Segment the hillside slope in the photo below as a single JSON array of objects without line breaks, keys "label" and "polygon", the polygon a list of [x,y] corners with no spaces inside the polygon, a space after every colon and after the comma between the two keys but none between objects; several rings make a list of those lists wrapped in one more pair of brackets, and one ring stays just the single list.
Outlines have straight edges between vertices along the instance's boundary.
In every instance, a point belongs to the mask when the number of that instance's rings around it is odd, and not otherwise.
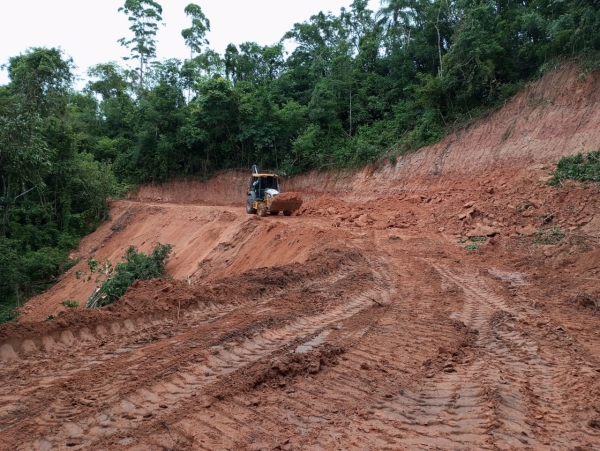
[{"label": "hillside slope", "polygon": [[[399,190],[417,190],[448,186],[467,177],[501,169],[497,175],[508,180],[514,171],[533,164],[550,165],[557,162],[561,156],[593,151],[600,147],[600,70],[582,76],[580,67],[573,62],[547,73],[540,81],[528,84],[521,92],[497,110],[448,136],[437,144],[398,158],[396,164],[389,162],[378,163],[358,170],[317,171],[289,179],[284,186],[285,190],[302,192],[308,200],[326,193],[346,198],[372,198]],[[130,197],[135,200],[142,201],[161,200],[167,202],[218,205],[239,205],[246,195],[248,180],[248,173],[232,171],[220,175],[205,183],[190,181],[175,181],[162,185],[146,185]]]},{"label": "hillside slope", "polygon": [[[302,192],[306,202],[296,215],[259,218],[243,209],[248,173],[226,172],[207,182],[176,181],[162,186],[144,186],[128,200],[112,202],[111,219],[83,241],[74,256],[82,259],[50,290],[27,303],[18,322],[0,327],[0,450],[100,449],[123,450],[346,450],[385,449],[594,450],[600,447],[600,190],[596,184],[566,182],[555,188],[543,183],[559,156],[600,148],[598,71],[581,83],[574,65],[546,75],[488,117],[413,155],[354,171],[316,172],[287,180],[285,190]],[[59,303],[68,298],[84,303],[94,287],[95,278],[77,277],[89,257],[117,262],[130,244],[148,252],[156,241],[175,245],[167,268],[173,279],[136,282],[119,302],[98,310],[67,309]]]}]

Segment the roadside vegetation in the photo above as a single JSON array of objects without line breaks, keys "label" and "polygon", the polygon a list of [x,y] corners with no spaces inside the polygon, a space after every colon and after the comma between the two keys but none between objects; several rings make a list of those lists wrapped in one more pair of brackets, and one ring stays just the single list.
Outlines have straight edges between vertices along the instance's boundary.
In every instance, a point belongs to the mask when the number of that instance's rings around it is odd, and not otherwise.
[{"label": "roadside vegetation", "polygon": [[563,180],[567,179],[581,181],[600,182],[600,150],[584,154],[578,154],[574,156],[565,156],[560,159],[553,177],[549,182],[555,186],[561,184]]},{"label": "roadside vegetation", "polygon": [[[130,33],[119,42],[130,51],[130,65],[102,61],[89,70],[90,81],[80,93],[73,89],[73,62],[58,49],[31,48],[7,61],[10,83],[0,87],[0,322],[14,317],[13,307],[51,286],[72,263],[68,253],[108,215],[107,197],[117,197],[133,185],[181,176],[206,177],[218,170],[259,165],[290,175],[313,169],[360,165],[386,156],[391,157],[439,140],[453,127],[472,119],[516,93],[524,83],[567,58],[577,57],[590,69],[597,66],[600,43],[600,11],[596,0],[509,2],[504,1],[382,0],[379,11],[369,11],[366,0],[357,0],[337,14],[319,13],[289,30],[277,44],[265,46],[252,42],[228,45],[226,49],[210,49],[206,36],[211,24],[198,5],[190,4],[185,9],[191,27],[182,30],[182,38],[190,50],[190,59],[156,61],[155,44],[163,9],[154,0],[126,0],[119,12],[128,16],[131,24]],[[289,55],[283,50],[288,43],[294,49]]]},{"label": "roadside vegetation", "polygon": [[100,265],[96,260],[92,259],[88,261],[90,272],[97,275],[97,281],[101,282],[88,300],[86,307],[91,308],[100,307],[111,304],[121,298],[132,284],[137,280],[148,280],[167,276],[165,269],[172,249],[171,244],[163,245],[158,242],[150,255],[139,252],[133,246],[129,246],[124,257],[124,262],[118,263],[116,267],[112,266],[111,262],[107,261]]}]

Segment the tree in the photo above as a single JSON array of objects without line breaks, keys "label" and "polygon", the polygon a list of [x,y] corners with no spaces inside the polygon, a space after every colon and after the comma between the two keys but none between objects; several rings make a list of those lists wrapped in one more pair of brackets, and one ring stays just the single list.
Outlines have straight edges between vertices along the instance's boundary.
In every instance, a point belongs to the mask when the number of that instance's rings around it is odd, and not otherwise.
[{"label": "tree", "polygon": [[194,53],[198,54],[202,54],[202,47],[209,44],[209,41],[205,38],[206,33],[210,31],[210,22],[203,13],[201,7],[195,4],[191,3],[184,9],[185,15],[192,18],[192,27],[182,30],[181,34],[185,41],[186,46],[190,48],[192,59]]},{"label": "tree", "polygon": [[133,38],[129,40],[122,38],[118,40],[121,45],[130,49],[131,53],[131,57],[125,57],[124,60],[135,59],[139,60],[139,87],[141,92],[144,85],[144,73],[150,59],[156,57],[156,42],[155,38],[158,28],[158,24],[162,19],[162,6],[153,0],[126,0],[124,6],[118,9],[119,12],[124,12],[129,18],[131,25],[129,29],[133,32]]},{"label": "tree", "polygon": [[21,96],[24,102],[24,106],[30,111],[35,111],[45,115],[58,106],[62,102],[64,107],[64,95],[70,87],[73,80],[73,62],[71,58],[63,59],[62,50],[54,48],[50,49],[44,48],[30,48],[25,54],[9,58],[8,71],[11,82],[9,86],[13,93]]}]

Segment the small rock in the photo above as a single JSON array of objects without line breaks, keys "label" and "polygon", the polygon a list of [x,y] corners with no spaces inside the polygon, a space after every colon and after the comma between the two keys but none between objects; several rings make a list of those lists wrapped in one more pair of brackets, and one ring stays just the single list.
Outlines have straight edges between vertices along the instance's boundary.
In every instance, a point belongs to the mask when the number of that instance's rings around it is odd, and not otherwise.
[{"label": "small rock", "polygon": [[480,236],[494,236],[500,233],[497,230],[492,227],[488,226],[478,223],[473,230],[467,232],[467,237],[470,238]]},{"label": "small rock", "polygon": [[533,206],[533,207],[537,209],[541,207],[543,204],[543,202],[537,199],[533,198],[531,199],[529,199],[529,204]]},{"label": "small rock", "polygon": [[307,371],[311,374],[315,374],[319,372],[320,368],[320,362],[318,361],[316,362],[312,362],[309,367]]},{"label": "small rock", "polygon": [[582,219],[581,219],[576,222],[577,227],[578,226],[582,226],[589,223],[592,219],[592,217],[587,217]]},{"label": "small rock", "polygon": [[538,230],[536,227],[529,225],[527,226],[521,227],[516,229],[516,232],[521,235],[530,236],[534,235]]}]

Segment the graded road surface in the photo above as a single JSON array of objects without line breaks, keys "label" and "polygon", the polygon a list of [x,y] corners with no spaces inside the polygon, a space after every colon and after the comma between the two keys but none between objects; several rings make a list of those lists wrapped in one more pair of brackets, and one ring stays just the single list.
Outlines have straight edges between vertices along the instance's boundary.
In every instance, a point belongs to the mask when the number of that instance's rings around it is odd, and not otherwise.
[{"label": "graded road surface", "polygon": [[[353,174],[313,174],[287,183],[306,199],[298,215],[260,218],[246,214],[242,203],[247,174],[225,173],[205,185],[183,181],[164,187],[145,187],[131,199],[111,203],[111,219],[84,240],[72,257],[81,259],[51,290],[29,301],[16,324],[0,325],[0,450],[196,451],[201,450],[600,450],[600,191],[596,185],[570,183],[555,188],[544,184],[558,151],[544,155],[548,163],[512,158],[500,162],[497,151],[479,152],[476,171],[443,171],[444,161],[460,167],[460,158],[445,150],[442,159],[428,157],[443,145],[416,154],[413,161],[435,161],[412,178],[394,179],[392,163]],[[174,246],[167,270],[173,278],[135,283],[121,300],[106,308],[93,310],[63,308],[60,301],[75,300],[84,305],[97,280],[87,269],[87,258],[117,263],[130,244],[147,253],[156,241]],[[591,151],[600,146],[600,135],[580,123],[573,135],[584,130]],[[544,112],[550,114],[561,105],[554,103]],[[498,135],[506,128],[494,122]]]},{"label": "graded road surface", "polygon": [[[570,280],[537,267],[534,275],[523,266],[539,246],[520,242],[526,239],[494,239],[472,252],[443,233],[429,233],[424,214],[410,215],[416,225],[390,224],[388,219],[417,210],[410,200],[397,200],[397,211],[389,211],[394,199],[383,200],[380,208],[322,198],[309,204],[301,216],[257,218],[238,208],[174,204],[146,205],[124,201],[112,207],[131,221],[105,243],[132,229],[131,242],[159,232],[148,224],[168,218],[201,218],[221,233],[210,250],[198,242],[199,263],[184,281],[175,279],[137,283],[120,302],[90,318],[87,311],[59,312],[51,322],[21,322],[5,333],[0,394],[0,448],[8,450],[96,449],[113,450],[230,450],[525,449],[597,449],[600,445],[600,377],[599,312],[566,300]],[[245,261],[264,258],[270,266],[249,270]],[[190,253],[175,246],[175,262]],[[335,218],[321,204],[334,204]],[[83,284],[73,276],[62,283]],[[179,240],[190,240],[181,226]],[[222,242],[223,233],[237,239]]]}]

